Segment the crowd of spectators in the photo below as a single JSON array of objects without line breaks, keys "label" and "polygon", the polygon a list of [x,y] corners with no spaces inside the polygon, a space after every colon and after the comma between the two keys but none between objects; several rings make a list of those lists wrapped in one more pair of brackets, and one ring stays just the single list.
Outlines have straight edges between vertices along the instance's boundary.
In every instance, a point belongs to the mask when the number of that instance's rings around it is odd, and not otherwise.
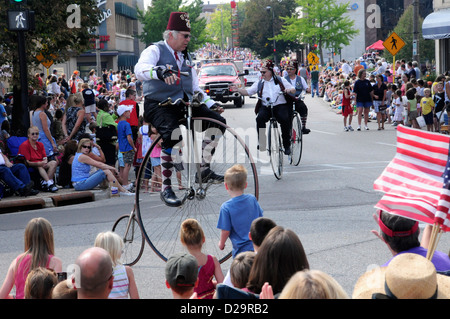
[{"label": "crowd of spectators", "polygon": [[[62,188],[73,188],[78,181],[72,180],[72,164],[77,162],[81,150],[78,144],[85,137],[91,145],[86,145],[87,155],[92,160],[83,167],[88,173],[91,169],[104,171],[103,180],[110,182],[117,179],[122,194],[133,194],[131,184],[123,172],[125,167],[119,147],[117,130],[120,114],[118,114],[121,105],[131,106],[127,120],[132,130],[132,139],[135,144],[140,121],[138,103],[142,97],[142,85],[130,70],[114,71],[104,69],[102,75],[97,75],[95,70],[91,70],[88,76],[82,79],[78,70],[73,71],[72,75],[66,80],[66,74],[58,74],[56,69],[46,79],[43,73],[35,75],[35,86],[29,98],[30,125],[25,137],[17,136],[11,131],[11,112],[14,101],[12,97],[0,100],[1,109],[0,120],[0,152],[3,154],[0,159],[0,198],[15,194],[23,196],[36,195],[39,191],[56,192]],[[113,133],[100,139],[98,135],[98,129],[113,126]],[[18,164],[27,166],[30,181],[23,177],[25,174]],[[13,179],[23,180],[20,182],[11,183]]]},{"label": "crowd of spectators", "polygon": [[[368,102],[371,107],[364,108],[369,112],[365,115],[368,121],[377,120],[379,130],[383,130],[385,122],[394,126],[401,124],[438,132],[442,124],[448,124],[447,114],[440,115],[446,103],[450,103],[450,74],[441,74],[432,79],[425,71],[420,69],[417,62],[400,60],[393,65],[389,63],[383,58],[371,59],[367,61],[362,57],[352,61],[343,60],[337,63],[329,63],[319,69],[318,92],[316,96],[321,98],[340,114],[348,116],[345,110],[345,98],[344,93],[347,81],[351,95],[350,100],[353,111],[350,115],[359,115],[357,96],[354,85],[361,80],[361,75],[364,75],[364,80],[369,81],[372,87]],[[351,131],[354,129],[344,121],[344,131]],[[307,79],[312,84],[312,72],[308,72]],[[361,121],[357,127],[361,130]]]}]

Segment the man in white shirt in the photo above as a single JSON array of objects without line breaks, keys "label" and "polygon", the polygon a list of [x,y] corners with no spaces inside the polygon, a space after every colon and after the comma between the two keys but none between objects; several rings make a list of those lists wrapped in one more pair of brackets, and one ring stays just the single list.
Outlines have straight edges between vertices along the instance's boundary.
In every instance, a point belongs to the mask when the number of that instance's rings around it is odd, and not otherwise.
[{"label": "man in white shirt", "polygon": [[[173,169],[172,148],[179,143],[180,139],[174,140],[171,133],[179,127],[179,121],[184,115],[179,107],[162,107],[158,104],[170,97],[174,101],[179,98],[190,100],[197,91],[203,93],[204,98],[202,106],[193,109],[193,116],[212,118],[226,124],[225,119],[219,114],[223,112],[222,107],[210,98],[200,89],[196,72],[187,50],[190,39],[190,22],[188,14],[184,12],[172,12],[166,30],[163,35],[164,40],[151,45],[143,51],[135,68],[135,76],[143,83],[144,107],[144,117],[147,123],[151,123],[162,137],[161,165],[162,169],[163,181],[161,197],[168,206],[178,207],[182,203],[176,196],[171,187],[171,177]],[[201,164],[202,181],[212,180],[223,182],[223,176],[217,175],[210,168],[207,162]]]},{"label": "man in white shirt", "polygon": [[273,70],[274,66],[272,61],[268,60],[262,64],[261,73],[262,77],[260,81],[256,82],[248,89],[241,89],[234,86],[230,87],[230,90],[239,92],[240,94],[250,96],[257,93],[262,100],[259,107],[255,111],[257,114],[256,120],[259,139],[259,145],[258,147],[260,151],[265,151],[266,147],[266,141],[265,132],[266,124],[269,120],[271,116],[271,112],[267,105],[267,99],[270,98],[270,101],[274,101],[273,109],[274,115],[279,123],[280,123],[284,150],[286,155],[290,155],[291,120],[291,105],[287,103],[284,95],[280,93],[284,86],[284,92],[287,93],[295,94],[296,91],[294,86],[289,83],[286,79],[275,75]]}]

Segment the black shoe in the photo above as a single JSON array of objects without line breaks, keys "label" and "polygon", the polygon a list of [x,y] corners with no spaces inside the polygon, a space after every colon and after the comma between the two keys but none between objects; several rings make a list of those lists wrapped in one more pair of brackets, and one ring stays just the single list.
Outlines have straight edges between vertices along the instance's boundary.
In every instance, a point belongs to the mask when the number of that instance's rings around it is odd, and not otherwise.
[{"label": "black shoe", "polygon": [[167,206],[173,207],[177,207],[181,206],[182,202],[177,197],[170,186],[160,193],[160,195],[161,199],[164,201]]},{"label": "black shoe", "polygon": [[58,187],[54,184],[48,186],[48,191],[54,193],[58,191]]},{"label": "black shoe", "polygon": [[[211,181],[214,183],[220,183],[224,182],[224,176],[216,174],[216,173],[209,168],[207,168],[201,172],[202,183],[208,183],[206,182]],[[198,177],[196,174],[196,183],[198,183]]]},{"label": "black shoe", "polygon": [[24,187],[18,190],[19,195],[22,196],[26,197],[27,196],[32,196],[37,194],[40,192],[37,190],[33,189],[34,184],[32,181],[29,183]]},{"label": "black shoe", "polygon": [[302,134],[309,134],[310,133],[310,129],[304,128],[302,128]]},{"label": "black shoe", "polygon": [[290,146],[289,148],[285,148],[284,153],[284,154],[289,156],[291,153]]}]

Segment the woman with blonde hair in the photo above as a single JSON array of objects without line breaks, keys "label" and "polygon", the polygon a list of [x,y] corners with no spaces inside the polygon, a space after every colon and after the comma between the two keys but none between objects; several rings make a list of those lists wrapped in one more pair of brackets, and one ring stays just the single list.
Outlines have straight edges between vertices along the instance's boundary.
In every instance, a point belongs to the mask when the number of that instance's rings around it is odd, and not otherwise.
[{"label": "woman with blonde hair", "polygon": [[[120,184],[116,178],[119,174],[116,168],[99,161],[95,160],[89,156],[92,148],[91,140],[88,138],[84,138],[79,141],[77,151],[72,162],[72,177],[71,179],[73,187],[78,191],[89,190],[94,188],[106,179],[110,182],[116,183],[121,196],[122,195],[127,195],[134,196],[134,193],[129,192],[122,186]],[[98,170],[91,174],[91,170],[92,166],[98,168]]]},{"label": "woman with blonde hair", "polygon": [[113,287],[109,295],[109,299],[131,299],[139,299],[139,295],[132,268],[124,265],[119,261],[122,254],[123,245],[123,241],[121,237],[115,233],[110,231],[109,231],[98,234],[94,244],[95,247],[99,247],[105,249],[110,254],[113,264],[113,272],[114,280]]},{"label": "woman with blonde hair", "polygon": [[81,93],[77,93],[69,96],[67,103],[67,109],[63,116],[62,122],[62,126],[65,137],[65,141],[74,139],[78,141],[85,132],[86,124],[87,126],[86,114],[84,106],[84,100]]},{"label": "woman with blonde hair", "polygon": [[[54,256],[54,239],[52,226],[49,221],[44,218],[35,218],[29,221],[25,229],[24,238],[24,252],[14,259],[10,265],[6,277],[0,290],[0,299],[24,299],[24,294],[25,282],[30,271],[39,267],[43,267],[54,270],[57,273],[62,271],[62,262],[59,258]],[[9,294],[15,285],[16,293],[15,297]]]},{"label": "woman with blonde hair", "polygon": [[279,299],[349,299],[348,295],[337,281],[327,274],[319,270],[304,270],[294,274],[285,286],[280,294]]}]

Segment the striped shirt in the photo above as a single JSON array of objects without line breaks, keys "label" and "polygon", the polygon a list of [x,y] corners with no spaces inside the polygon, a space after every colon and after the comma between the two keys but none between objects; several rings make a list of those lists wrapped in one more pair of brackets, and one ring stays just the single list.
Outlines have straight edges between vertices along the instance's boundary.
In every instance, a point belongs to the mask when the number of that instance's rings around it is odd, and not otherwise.
[{"label": "striped shirt", "polygon": [[128,299],[129,281],[127,275],[125,266],[121,264],[119,264],[114,267],[114,273],[113,271],[114,279],[113,287],[109,295],[108,299]]}]

